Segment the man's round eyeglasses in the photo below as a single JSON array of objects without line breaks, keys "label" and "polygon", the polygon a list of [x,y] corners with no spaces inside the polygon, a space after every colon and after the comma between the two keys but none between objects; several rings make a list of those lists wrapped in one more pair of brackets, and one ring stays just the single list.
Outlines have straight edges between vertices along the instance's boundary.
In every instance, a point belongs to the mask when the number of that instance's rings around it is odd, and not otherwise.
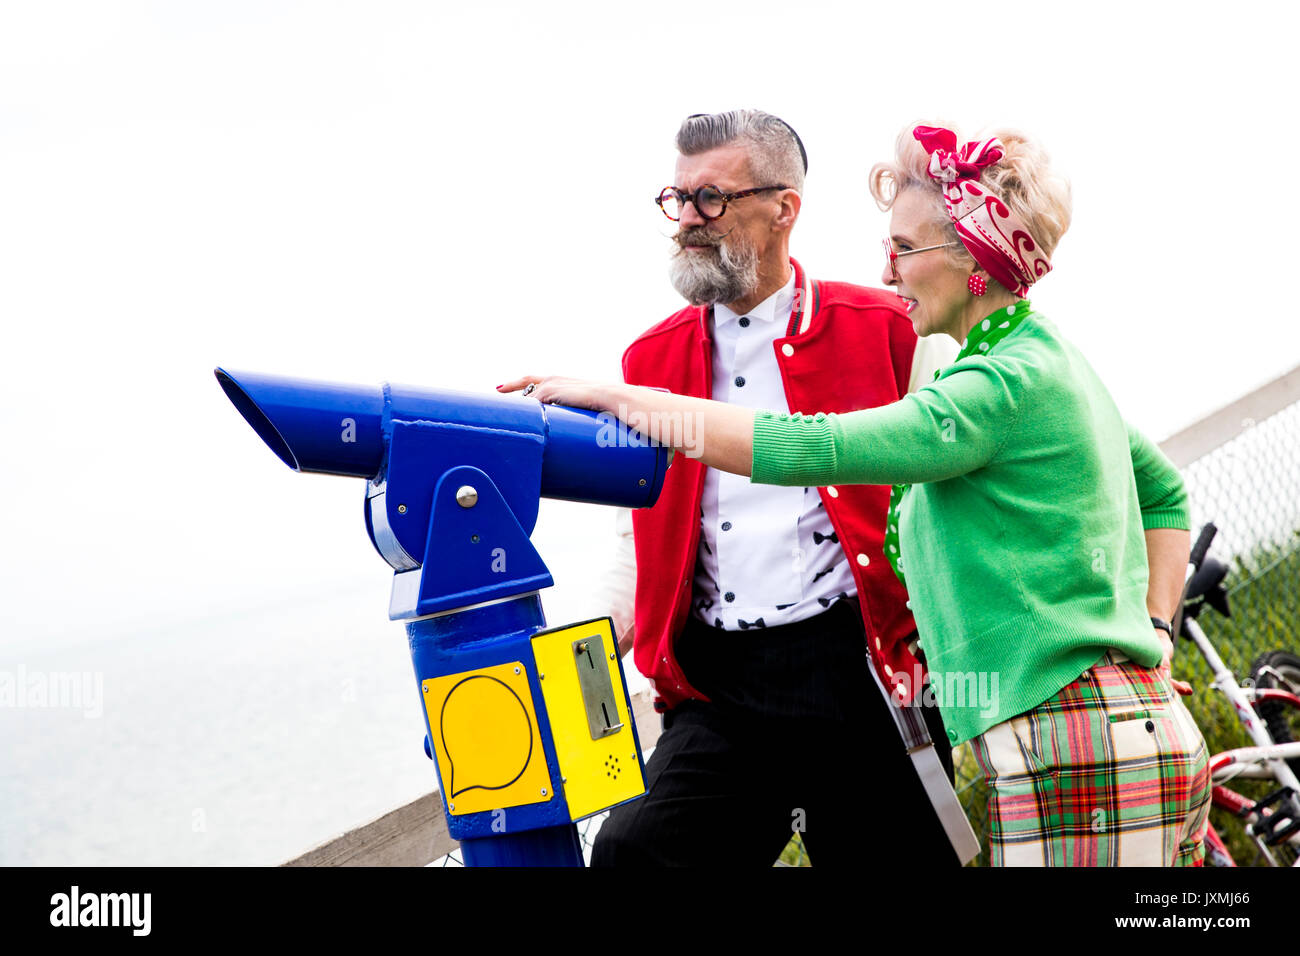
[{"label": "man's round eyeglasses", "polygon": [[959,245],[958,240],[935,245],[901,251],[895,250],[891,239],[885,238],[883,242],[892,277],[895,281],[900,279],[897,269],[896,262],[899,258],[936,249]]},{"label": "man's round eyeglasses", "polygon": [[791,188],[784,185],[776,185],[752,188],[729,193],[723,191],[713,184],[705,184],[696,189],[693,193],[684,191],[672,186],[664,188],[655,201],[668,219],[675,222],[680,220],[682,210],[687,202],[693,202],[701,218],[710,221],[721,218],[730,202],[763,192]]}]

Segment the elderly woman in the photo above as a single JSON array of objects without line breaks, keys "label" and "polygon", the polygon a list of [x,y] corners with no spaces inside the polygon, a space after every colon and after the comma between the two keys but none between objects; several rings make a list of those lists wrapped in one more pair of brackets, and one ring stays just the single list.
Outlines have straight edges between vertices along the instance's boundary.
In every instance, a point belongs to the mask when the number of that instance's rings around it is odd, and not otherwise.
[{"label": "elderly woman", "polygon": [[[846,483],[895,484],[884,550],[908,589],[930,678],[952,745],[969,741],[989,784],[989,841],[993,865],[1198,865],[1209,807],[1207,756],[1202,736],[1170,685],[1168,623],[1176,610],[1188,549],[1186,497],[1179,474],[1155,446],[1127,425],[1088,362],[1026,298],[1030,286],[1051,268],[1049,258],[1070,222],[1069,186],[1053,174],[1041,149],[1012,131],[959,147],[951,130],[921,126],[900,135],[895,161],[872,169],[871,193],[892,216],[884,280],[905,300],[918,335],[949,334],[962,345],[958,358],[930,384],[890,406],[837,415],[762,412],[626,386],[527,376],[501,389],[525,387],[541,401],[605,410],[654,429],[655,421],[694,414],[696,450],[706,465],[778,485],[829,486]],[[892,675],[904,700],[907,675]]]}]

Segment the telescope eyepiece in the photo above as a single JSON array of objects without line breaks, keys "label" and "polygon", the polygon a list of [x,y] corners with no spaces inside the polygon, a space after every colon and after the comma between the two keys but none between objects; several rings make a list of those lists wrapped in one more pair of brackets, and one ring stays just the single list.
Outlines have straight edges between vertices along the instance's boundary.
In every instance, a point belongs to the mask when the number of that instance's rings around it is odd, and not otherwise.
[{"label": "telescope eyepiece", "polygon": [[215,369],[215,375],[224,392],[252,428],[281,460],[293,470],[365,478],[376,477],[382,466],[384,449],[383,426],[384,396],[380,387],[358,386]]},{"label": "telescope eyepiece", "polygon": [[270,420],[228,373],[218,367],[215,372],[216,377],[226,395],[258,435],[285,464],[296,471],[300,469],[291,449]]}]

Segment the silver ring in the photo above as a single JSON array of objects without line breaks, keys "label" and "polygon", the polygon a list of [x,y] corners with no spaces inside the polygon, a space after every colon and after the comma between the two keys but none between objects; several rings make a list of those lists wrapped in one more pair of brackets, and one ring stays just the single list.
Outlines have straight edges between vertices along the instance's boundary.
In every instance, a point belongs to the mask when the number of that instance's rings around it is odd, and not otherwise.
[{"label": "silver ring", "polygon": [[536,388],[536,383],[529,383],[525,388],[522,393],[523,396],[527,396],[531,394]]}]

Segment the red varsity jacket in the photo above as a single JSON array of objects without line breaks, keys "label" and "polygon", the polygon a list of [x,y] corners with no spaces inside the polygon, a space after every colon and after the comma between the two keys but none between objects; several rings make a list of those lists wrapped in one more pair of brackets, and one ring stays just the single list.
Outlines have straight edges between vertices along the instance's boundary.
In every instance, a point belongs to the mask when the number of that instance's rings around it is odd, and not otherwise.
[{"label": "red varsity jacket", "polygon": [[[841,412],[890,404],[905,395],[917,338],[899,298],[890,292],[835,282],[812,281],[793,259],[796,293],[789,328],[773,342],[790,412]],[[700,533],[699,517],[705,469],[698,460],[676,455],[655,507],[632,512],[637,569],[635,613],[634,662],[656,687],[656,709],[665,710],[688,698],[707,699],[687,682],[673,649],[690,610],[692,583]],[[871,659],[886,688],[900,701],[910,701],[920,665],[905,643],[915,627],[906,605],[907,595],[882,553],[889,487],[855,485],[819,489],[824,506],[853,570]],[[712,398],[712,359],[708,307],[687,307],[642,334],[623,355],[623,372],[626,383],[664,388],[682,395]]]}]

